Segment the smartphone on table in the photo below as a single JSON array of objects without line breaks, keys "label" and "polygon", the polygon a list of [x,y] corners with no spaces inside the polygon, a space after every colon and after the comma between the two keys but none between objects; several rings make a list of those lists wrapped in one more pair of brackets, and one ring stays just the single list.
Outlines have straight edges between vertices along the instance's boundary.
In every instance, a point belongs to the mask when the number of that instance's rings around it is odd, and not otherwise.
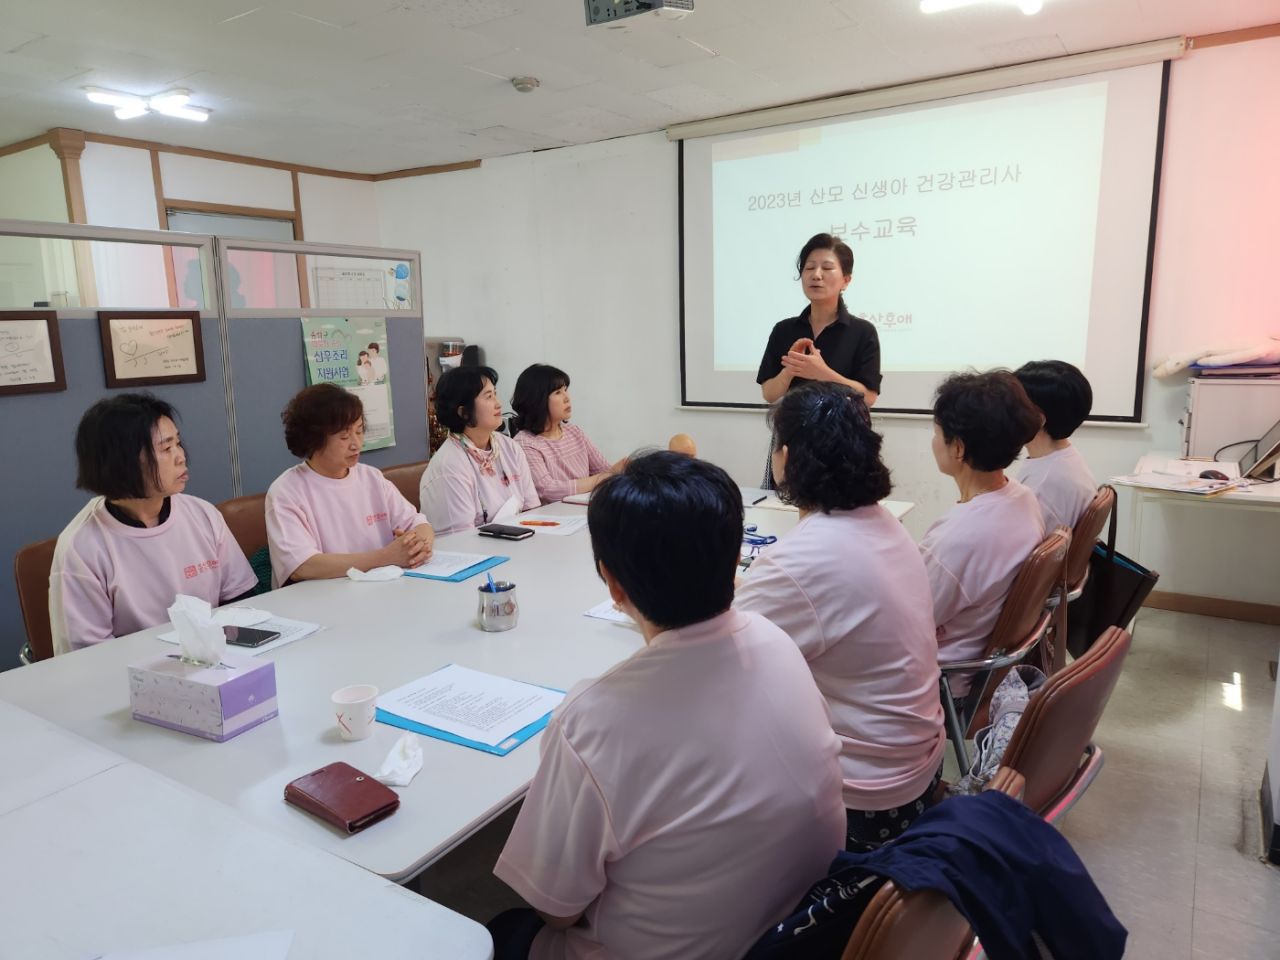
[{"label": "smartphone on table", "polygon": [[533,536],[535,532],[532,528],[499,524],[494,523],[484,525],[477,528],[480,535],[509,540],[521,540]]},{"label": "smartphone on table", "polygon": [[224,626],[223,630],[228,644],[242,647],[255,648],[270,642],[280,637],[280,632],[248,627]]}]

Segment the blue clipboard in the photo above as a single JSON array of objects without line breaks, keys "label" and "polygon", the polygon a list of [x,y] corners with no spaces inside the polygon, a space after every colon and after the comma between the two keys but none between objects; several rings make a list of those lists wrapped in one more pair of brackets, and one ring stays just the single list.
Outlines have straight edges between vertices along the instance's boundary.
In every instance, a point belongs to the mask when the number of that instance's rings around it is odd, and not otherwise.
[{"label": "blue clipboard", "polygon": [[411,570],[404,570],[404,576],[437,581],[454,583],[463,582],[471,577],[509,561],[510,557],[500,556],[493,556],[488,558],[447,577],[427,574]]},{"label": "blue clipboard", "polygon": [[[549,711],[541,717],[516,732],[496,746],[489,744],[464,738],[432,726],[408,719],[377,707],[375,714],[376,721],[448,742],[457,744],[498,756],[505,756],[547,726],[553,711]],[[555,688],[533,684],[527,684],[560,693],[566,692]]]},{"label": "blue clipboard", "polygon": [[551,716],[551,711],[515,733],[497,746],[467,739],[445,731],[401,717],[378,708],[375,715],[377,721],[396,727],[498,756],[505,756],[547,726]]}]

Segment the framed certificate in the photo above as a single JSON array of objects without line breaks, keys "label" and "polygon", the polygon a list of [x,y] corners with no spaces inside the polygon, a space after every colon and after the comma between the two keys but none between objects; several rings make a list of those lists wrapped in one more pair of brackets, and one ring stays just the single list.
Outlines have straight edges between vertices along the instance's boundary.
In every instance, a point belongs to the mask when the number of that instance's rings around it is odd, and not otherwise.
[{"label": "framed certificate", "polygon": [[122,387],[202,382],[205,376],[199,312],[193,311],[99,311],[98,315],[107,387]]},{"label": "framed certificate", "polygon": [[61,391],[67,389],[59,336],[57,317],[54,311],[34,310],[30,311],[0,311],[0,396],[6,395]]}]

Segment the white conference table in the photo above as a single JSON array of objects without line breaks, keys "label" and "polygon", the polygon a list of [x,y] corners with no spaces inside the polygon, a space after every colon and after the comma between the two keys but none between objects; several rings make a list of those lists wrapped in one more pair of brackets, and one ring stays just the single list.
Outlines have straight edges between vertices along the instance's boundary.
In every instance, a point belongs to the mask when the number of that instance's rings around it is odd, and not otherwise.
[{"label": "white conference table", "polygon": [[5,703],[0,703],[0,763],[7,772],[0,789],[0,860],[11,883],[0,903],[0,955],[28,960],[80,960],[109,953],[284,930],[293,934],[289,957],[345,960],[364,955],[411,960],[489,960],[492,942],[484,927],[435,903],[318,850],[283,839],[249,822],[226,806]]},{"label": "white conference table", "polygon": [[[495,577],[516,583],[521,614],[516,629],[491,635],[476,627],[477,588],[483,577],[456,584],[405,578],[387,582],[312,581],[253,598],[248,604],[285,617],[322,623],[325,630],[263,655],[275,661],[280,716],[221,745],[131,719],[125,666],[171,647],[155,637],[166,625],[0,675],[0,700],[7,700],[231,807],[271,832],[330,852],[391,880],[411,878],[522,797],[538,765],[537,736],[502,758],[421,736],[425,767],[408,787],[398,789],[402,806],[392,817],[350,837],[282,801],[286,782],[339,759],[372,774],[403,731],[378,723],[370,739],[347,744],[338,738],[328,698],[333,690],[351,683],[373,683],[385,692],[451,663],[565,691],[582,679],[596,676],[643,646],[638,630],[582,615],[608,596],[594,569],[587,530],[568,536],[540,535],[518,543],[491,539],[469,531],[439,538],[437,549],[508,555],[512,560],[492,570]],[[796,521],[795,511],[752,507],[746,517],[763,534],[783,535]],[[557,503],[538,512],[583,515],[586,507]],[[897,517],[912,505],[885,502]]]}]

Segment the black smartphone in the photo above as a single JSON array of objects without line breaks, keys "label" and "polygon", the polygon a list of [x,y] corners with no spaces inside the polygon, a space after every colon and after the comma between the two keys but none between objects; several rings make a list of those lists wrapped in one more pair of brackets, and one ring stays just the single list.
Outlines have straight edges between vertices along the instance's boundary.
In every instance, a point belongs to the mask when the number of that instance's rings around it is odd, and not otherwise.
[{"label": "black smartphone", "polygon": [[223,630],[228,644],[244,647],[256,648],[281,637],[279,632],[246,627],[224,626]]},{"label": "black smartphone", "polygon": [[479,535],[509,540],[521,540],[533,536],[535,532],[532,528],[499,524],[486,524],[478,528]]}]

